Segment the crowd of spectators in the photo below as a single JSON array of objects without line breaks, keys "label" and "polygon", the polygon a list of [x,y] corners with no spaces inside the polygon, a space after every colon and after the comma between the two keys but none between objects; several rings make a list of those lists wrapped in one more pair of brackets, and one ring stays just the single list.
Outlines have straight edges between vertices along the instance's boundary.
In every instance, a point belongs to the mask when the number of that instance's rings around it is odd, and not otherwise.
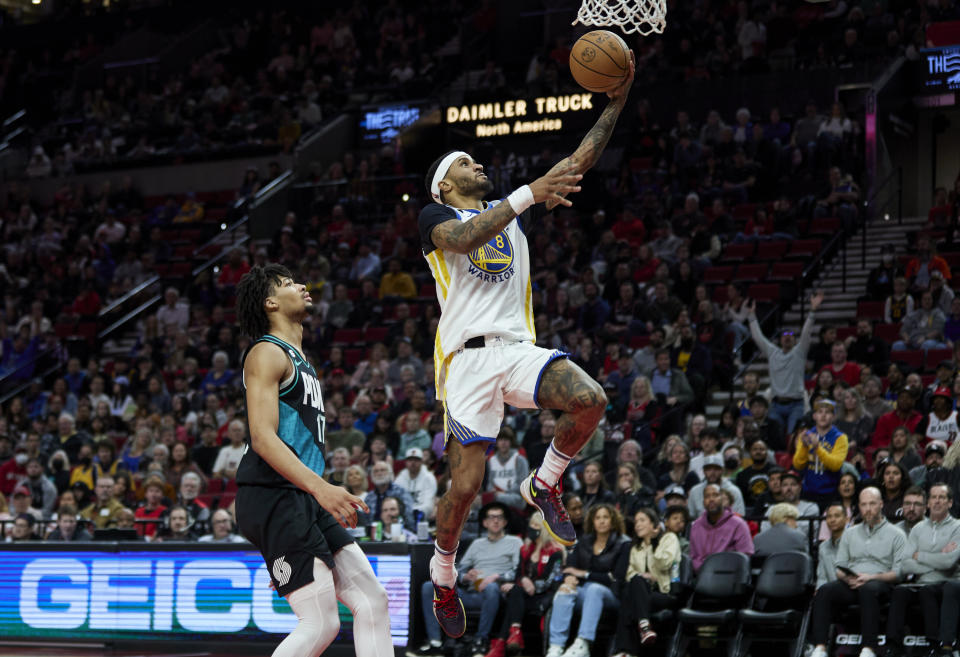
[{"label": "crowd of spectators", "polygon": [[[67,85],[56,94],[57,118],[34,134],[31,159],[26,172],[29,177],[65,177],[76,171],[105,166],[127,166],[158,159],[215,158],[235,153],[291,151],[301,137],[328,117],[338,114],[357,95],[367,98],[384,88],[406,96],[424,96],[432,91],[439,70],[435,52],[448,38],[441,27],[453,11],[444,3],[404,7],[395,0],[384,4],[358,1],[331,13],[325,9],[305,10],[302,6],[246,11],[238,8],[214,19],[213,29],[218,36],[215,47],[189,61],[183,70],[145,65],[146,71],[108,71],[94,85]],[[16,51],[6,54],[14,84],[29,73],[43,75],[61,65],[55,54],[47,50],[39,71],[20,62]],[[101,52],[104,45],[91,37],[87,48],[79,48],[74,61],[80,65]],[[0,71],[5,60],[0,50]]]}]

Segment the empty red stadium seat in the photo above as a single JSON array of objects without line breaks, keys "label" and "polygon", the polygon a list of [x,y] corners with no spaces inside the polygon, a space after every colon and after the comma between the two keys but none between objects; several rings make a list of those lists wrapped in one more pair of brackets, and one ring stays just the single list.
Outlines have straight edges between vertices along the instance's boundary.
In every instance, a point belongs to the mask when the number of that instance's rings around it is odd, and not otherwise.
[{"label": "empty red stadium seat", "polygon": [[811,221],[808,233],[812,236],[820,236],[831,237],[842,229],[842,221],[838,218],[829,217],[831,218],[816,218]]},{"label": "empty red stadium seat", "polygon": [[721,285],[714,288],[712,292],[712,298],[715,303],[722,304],[728,300],[727,285]]},{"label": "empty red stadium seat", "polygon": [[816,256],[820,251],[822,247],[822,240],[818,239],[805,239],[801,240],[794,240],[786,257],[793,258],[800,258],[807,259]]},{"label": "empty red stadium seat", "polygon": [[878,324],[874,329],[874,335],[879,338],[891,344],[900,339],[900,335],[901,323],[893,323],[891,324]]},{"label": "empty red stadium seat", "polygon": [[731,214],[735,219],[746,219],[753,218],[757,210],[761,205],[757,203],[744,203],[737,205],[732,209]]},{"label": "empty red stadium seat", "polygon": [[752,243],[748,244],[729,244],[724,250],[721,256],[721,261],[738,263],[752,258],[756,249],[756,245]]},{"label": "empty red stadium seat", "polygon": [[435,284],[431,283],[427,283],[420,286],[419,292],[418,296],[422,298],[436,298],[436,289]]},{"label": "empty red stadium seat", "polygon": [[360,363],[363,359],[364,355],[364,349],[344,349],[344,361],[348,366],[353,367]]},{"label": "empty red stadium seat", "polygon": [[952,350],[948,348],[943,349],[931,349],[927,351],[925,361],[925,370],[930,371],[934,371],[940,363],[945,360],[952,360],[953,356]]},{"label": "empty red stadium seat", "polygon": [[365,339],[369,342],[381,342],[386,339],[389,329],[388,327],[368,327],[365,332]]},{"label": "empty red stadium seat", "polygon": [[837,339],[842,341],[849,337],[856,337],[856,332],[857,330],[855,326],[846,326],[842,327],[837,327]]},{"label": "empty red stadium seat", "polygon": [[358,344],[364,341],[362,329],[337,329],[333,335],[333,343],[338,344]]},{"label": "empty red stadium seat", "polygon": [[758,283],[750,285],[747,292],[748,297],[757,301],[764,302],[777,302],[780,298],[780,285],[775,283]]},{"label": "empty red stadium seat", "polygon": [[703,276],[703,281],[706,283],[727,283],[732,279],[735,267],[731,266],[716,266],[705,269]]},{"label": "empty red stadium seat", "polygon": [[635,157],[630,159],[630,167],[633,172],[646,171],[653,168],[653,157]]},{"label": "empty red stadium seat", "polygon": [[913,369],[918,370],[923,369],[924,357],[924,352],[921,350],[907,350],[905,351],[891,351],[890,357],[891,361],[902,363]]},{"label": "empty red stadium seat", "polygon": [[223,479],[219,477],[212,477],[208,480],[207,487],[207,493],[212,494],[217,494],[223,492]]},{"label": "empty red stadium seat", "polygon": [[765,281],[769,267],[768,263],[751,264],[743,263],[738,266],[736,273],[733,278],[734,281]]},{"label": "empty red stadium seat", "polygon": [[804,266],[802,262],[775,262],[772,266],[771,270],[767,277],[770,281],[798,281],[803,274]]},{"label": "empty red stadium seat", "polygon": [[755,259],[763,261],[776,261],[782,258],[789,248],[791,242],[782,241],[762,242],[758,248]]},{"label": "empty red stadium seat", "polygon": [[235,499],[235,493],[231,493],[229,494],[225,494],[220,497],[219,502],[217,506],[220,509],[228,509],[230,505]]},{"label": "empty red stadium seat", "polygon": [[857,315],[858,319],[882,320],[884,316],[884,302],[880,301],[859,301],[857,308]]}]

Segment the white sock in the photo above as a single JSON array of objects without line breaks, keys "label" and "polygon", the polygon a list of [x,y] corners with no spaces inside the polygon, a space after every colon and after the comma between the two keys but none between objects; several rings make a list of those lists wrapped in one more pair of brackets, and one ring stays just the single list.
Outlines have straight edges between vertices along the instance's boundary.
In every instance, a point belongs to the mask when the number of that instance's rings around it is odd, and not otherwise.
[{"label": "white sock", "polygon": [[537,468],[536,476],[542,484],[550,487],[554,487],[560,479],[573,457],[565,455],[556,448],[554,439],[551,443],[547,451],[542,464]]},{"label": "white sock", "polygon": [[457,546],[450,551],[443,551],[435,542],[435,552],[430,564],[430,571],[431,579],[440,586],[452,588],[456,584],[457,574],[455,567],[455,561]]}]

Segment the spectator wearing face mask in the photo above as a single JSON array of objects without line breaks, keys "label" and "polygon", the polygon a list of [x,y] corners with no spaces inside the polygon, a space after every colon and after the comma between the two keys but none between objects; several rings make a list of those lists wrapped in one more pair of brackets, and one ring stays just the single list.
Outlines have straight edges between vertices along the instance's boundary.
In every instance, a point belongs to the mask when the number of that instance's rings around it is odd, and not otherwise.
[{"label": "spectator wearing face mask", "polygon": [[20,444],[16,448],[14,456],[0,465],[0,492],[9,497],[21,480],[26,477],[26,464],[29,458],[24,444]]}]

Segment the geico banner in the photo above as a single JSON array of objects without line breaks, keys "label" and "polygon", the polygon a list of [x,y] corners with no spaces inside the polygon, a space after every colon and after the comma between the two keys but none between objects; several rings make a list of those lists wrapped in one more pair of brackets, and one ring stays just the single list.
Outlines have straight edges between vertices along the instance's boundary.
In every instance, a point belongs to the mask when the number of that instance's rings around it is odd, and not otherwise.
[{"label": "geico banner", "polygon": [[[274,640],[292,630],[297,621],[285,600],[269,588],[269,576],[259,553],[248,551],[185,551],[127,552],[4,552],[0,564],[0,637],[94,638],[183,639],[214,635],[223,638]],[[409,627],[410,595],[410,557],[406,555],[367,554],[372,567],[388,593],[391,629],[395,646],[406,646]],[[352,641],[352,617],[347,607],[340,606],[341,632],[337,641]]]}]

